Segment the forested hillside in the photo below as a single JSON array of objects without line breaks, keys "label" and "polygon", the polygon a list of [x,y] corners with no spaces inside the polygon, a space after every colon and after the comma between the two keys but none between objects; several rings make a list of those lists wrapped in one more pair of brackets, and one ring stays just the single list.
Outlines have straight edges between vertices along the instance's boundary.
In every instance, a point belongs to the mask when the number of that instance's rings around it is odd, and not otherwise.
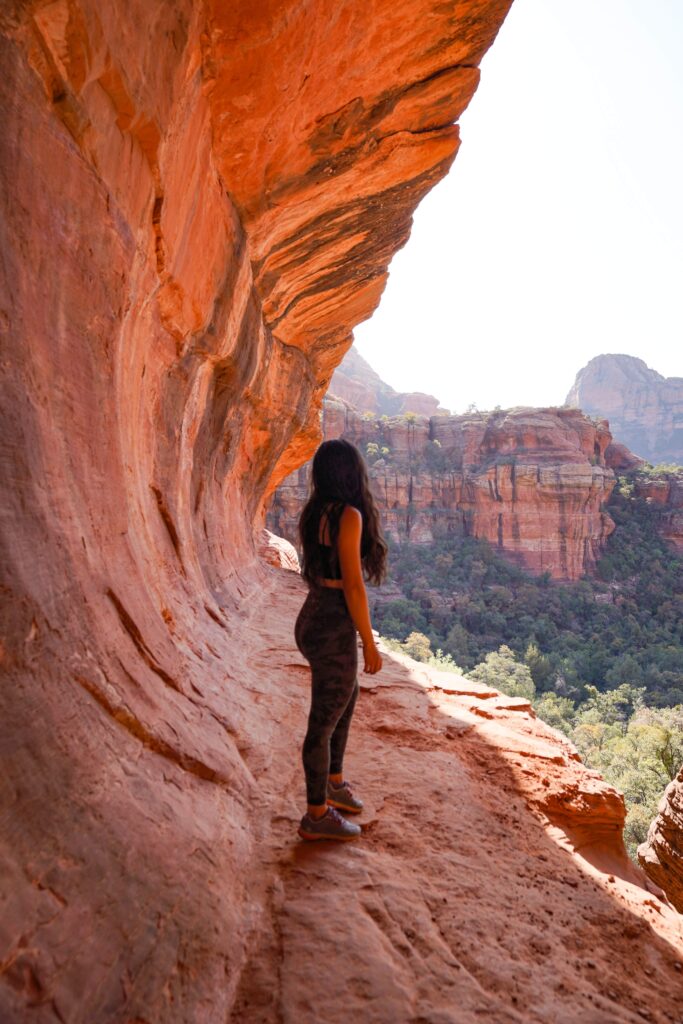
[{"label": "forested hillside", "polygon": [[683,605],[683,558],[658,534],[649,502],[635,495],[634,475],[620,477],[608,509],[617,526],[608,540],[595,577],[564,584],[553,583],[547,575],[535,577],[501,557],[487,541],[445,534],[428,545],[390,544],[390,585],[375,593],[372,615],[381,633],[403,640],[413,631],[426,635],[433,651],[439,648],[467,671],[504,643],[520,658],[533,657],[533,678],[538,691],[552,691],[581,701],[588,683],[602,690],[624,683],[645,687],[649,705],[664,706],[683,702],[683,637],[681,628]]},{"label": "forested hillside", "polygon": [[487,541],[445,535],[430,545],[390,544],[390,583],[385,599],[375,598],[372,618],[388,643],[420,659],[446,669],[459,670],[506,693],[529,698],[539,716],[573,740],[584,760],[624,793],[628,809],[625,837],[631,857],[646,835],[664,787],[675,777],[683,758],[683,560],[656,529],[656,509],[638,493],[641,473],[620,477],[608,509],[617,525],[597,566],[597,577],[564,584],[553,583],[548,576],[534,577],[504,560]]}]

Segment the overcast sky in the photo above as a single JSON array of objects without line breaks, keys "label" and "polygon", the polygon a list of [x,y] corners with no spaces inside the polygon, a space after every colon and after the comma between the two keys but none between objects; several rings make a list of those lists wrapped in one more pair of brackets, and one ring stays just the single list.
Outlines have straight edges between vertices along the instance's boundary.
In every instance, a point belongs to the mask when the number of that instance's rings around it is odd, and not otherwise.
[{"label": "overcast sky", "polygon": [[609,351],[639,356],[665,376],[683,376],[683,0],[514,0],[509,16],[482,64],[482,83],[461,120],[461,148],[449,175],[426,197],[416,212],[411,239],[393,260],[380,308],[355,331],[357,348],[388,384],[401,391],[423,390],[457,413],[473,402],[479,407],[562,404],[577,372],[593,356]]}]

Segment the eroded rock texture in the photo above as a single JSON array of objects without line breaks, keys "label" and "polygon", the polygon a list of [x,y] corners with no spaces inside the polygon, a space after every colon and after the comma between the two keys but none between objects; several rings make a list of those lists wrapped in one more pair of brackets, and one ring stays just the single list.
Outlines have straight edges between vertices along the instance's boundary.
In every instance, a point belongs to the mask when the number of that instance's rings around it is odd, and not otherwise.
[{"label": "eroded rock texture", "polygon": [[567,404],[581,408],[585,412],[608,418],[613,435],[636,454],[653,463],[670,463],[683,464],[683,377],[666,378],[646,365],[643,360],[628,355],[606,354],[595,357],[578,373],[574,384],[567,397]]},{"label": "eroded rock texture", "polygon": [[666,891],[668,897],[679,912],[683,915],[683,767],[675,778],[669,783],[658,805],[658,814],[650,825],[646,841],[638,847],[638,859],[649,876]]},{"label": "eroded rock texture", "polygon": [[[507,11],[508,0],[343,2],[333,5],[135,0],[7,0],[0,9],[0,103],[4,119],[0,169],[3,525],[2,578],[0,1018],[13,1024],[169,1024],[319,1020],[311,992],[337,988],[340,950],[354,965],[337,1020],[482,1020],[576,1020],[574,1009],[606,1005],[612,1020],[627,1022],[641,1009],[672,1020],[671,976],[682,951],[671,913],[623,860],[620,798],[578,765],[563,783],[559,752],[547,805],[598,828],[616,884],[591,873],[533,814],[489,733],[460,755],[422,685],[365,694],[354,748],[369,804],[383,810],[368,820],[367,845],[343,850],[302,850],[292,838],[303,795],[298,746],[305,724],[309,680],[291,636],[304,591],[299,577],[258,557],[264,496],[307,457],[319,436],[319,403],[354,323],[376,304],[390,255],[407,237],[413,205],[447,168],[458,145],[454,120],[476,86],[477,64]],[[517,897],[489,919],[512,880]],[[537,759],[515,758],[537,776]],[[603,936],[610,956],[595,958]]]},{"label": "eroded rock texture", "polygon": [[[487,539],[503,553],[534,573],[548,572],[556,579],[576,579],[591,571],[614,525],[604,508],[615,484],[614,473],[605,464],[605,450],[612,439],[606,423],[593,421],[574,409],[522,409],[455,416],[370,417],[331,397],[325,400],[323,423],[326,438],[344,436],[365,452],[369,443],[387,454],[373,463],[370,472],[385,531],[396,539],[427,544],[440,534],[451,532]],[[297,544],[297,520],[309,489],[310,464],[292,473],[277,489],[269,519],[270,526]]]}]

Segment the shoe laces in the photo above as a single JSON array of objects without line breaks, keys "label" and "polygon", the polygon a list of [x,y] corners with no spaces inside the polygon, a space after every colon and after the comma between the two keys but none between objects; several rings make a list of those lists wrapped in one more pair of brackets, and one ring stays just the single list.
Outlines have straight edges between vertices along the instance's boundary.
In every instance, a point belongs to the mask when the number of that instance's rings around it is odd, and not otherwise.
[{"label": "shoe laces", "polygon": [[351,795],[353,795],[353,784],[347,780],[343,780],[339,785],[332,783],[332,788],[337,790],[344,789]]}]

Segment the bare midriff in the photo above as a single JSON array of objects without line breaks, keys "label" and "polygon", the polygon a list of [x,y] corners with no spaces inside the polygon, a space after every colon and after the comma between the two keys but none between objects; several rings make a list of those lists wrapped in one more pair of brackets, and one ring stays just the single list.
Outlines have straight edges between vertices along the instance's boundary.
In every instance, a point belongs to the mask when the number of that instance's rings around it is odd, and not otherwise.
[{"label": "bare midriff", "polygon": [[320,583],[324,586],[337,588],[338,589],[343,587],[343,580],[331,579],[322,579]]}]

